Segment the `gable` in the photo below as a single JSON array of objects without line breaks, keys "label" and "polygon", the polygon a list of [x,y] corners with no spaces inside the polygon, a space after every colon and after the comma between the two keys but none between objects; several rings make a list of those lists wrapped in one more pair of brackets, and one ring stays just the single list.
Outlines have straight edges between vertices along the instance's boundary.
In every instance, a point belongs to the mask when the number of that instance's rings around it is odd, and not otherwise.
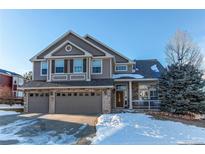
[{"label": "gable", "polygon": [[116,63],[128,63],[130,60],[127,58],[121,55],[112,49],[108,47],[99,41],[98,41],[92,37],[88,35],[86,35],[85,38],[87,40],[100,48],[104,50],[115,57]]},{"label": "gable", "polygon": [[96,46],[92,44],[88,41],[83,38],[82,38],[73,32],[69,32],[67,33],[66,33],[62,36],[52,43],[46,48],[42,51],[38,53],[38,54],[31,58],[31,61],[37,59],[44,59],[44,56],[48,55],[51,52],[61,45],[63,43],[66,41],[69,41],[79,47],[91,54],[93,56],[106,56],[107,53],[101,49]]},{"label": "gable", "polygon": [[[74,46],[69,43],[67,43],[65,44],[53,53],[52,56],[62,56],[77,55],[85,55],[85,53],[81,51],[81,50]],[[71,46],[71,51],[66,51],[66,47],[69,46]]]}]

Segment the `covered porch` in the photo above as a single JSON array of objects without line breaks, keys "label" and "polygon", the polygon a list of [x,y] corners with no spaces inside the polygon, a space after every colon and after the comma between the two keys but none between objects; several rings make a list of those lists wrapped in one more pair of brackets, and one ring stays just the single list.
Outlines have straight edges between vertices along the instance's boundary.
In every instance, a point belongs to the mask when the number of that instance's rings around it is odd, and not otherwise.
[{"label": "covered porch", "polygon": [[158,110],[160,106],[160,101],[158,95],[158,79],[116,79],[114,83],[114,87],[113,94],[114,95],[113,99],[112,103],[113,102],[112,108],[115,109],[128,109],[147,110]]}]

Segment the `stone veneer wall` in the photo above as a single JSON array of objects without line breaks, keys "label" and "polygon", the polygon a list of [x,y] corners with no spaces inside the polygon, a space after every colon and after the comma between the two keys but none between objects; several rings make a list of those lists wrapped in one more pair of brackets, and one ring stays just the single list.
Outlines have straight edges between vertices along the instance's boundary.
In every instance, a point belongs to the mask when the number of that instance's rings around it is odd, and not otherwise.
[{"label": "stone veneer wall", "polygon": [[138,100],[138,86],[139,86],[138,82],[132,82],[132,99],[134,100]]},{"label": "stone veneer wall", "polygon": [[111,113],[111,89],[105,89],[107,90],[103,90],[102,93],[102,112],[105,113]]}]

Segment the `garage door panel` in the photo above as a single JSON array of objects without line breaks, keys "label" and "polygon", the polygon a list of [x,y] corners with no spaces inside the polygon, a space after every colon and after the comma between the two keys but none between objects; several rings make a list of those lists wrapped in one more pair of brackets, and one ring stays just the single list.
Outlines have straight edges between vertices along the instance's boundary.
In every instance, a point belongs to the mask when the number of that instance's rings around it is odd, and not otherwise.
[{"label": "garage door panel", "polygon": [[60,113],[75,114],[97,114],[101,113],[102,109],[101,96],[81,96],[78,95],[76,96],[71,95],[73,96],[56,96],[56,113]]},{"label": "garage door panel", "polygon": [[39,96],[32,95],[34,96],[29,96],[28,101],[28,111],[34,113],[48,113],[49,109],[49,97],[45,95],[43,96],[37,95]]}]

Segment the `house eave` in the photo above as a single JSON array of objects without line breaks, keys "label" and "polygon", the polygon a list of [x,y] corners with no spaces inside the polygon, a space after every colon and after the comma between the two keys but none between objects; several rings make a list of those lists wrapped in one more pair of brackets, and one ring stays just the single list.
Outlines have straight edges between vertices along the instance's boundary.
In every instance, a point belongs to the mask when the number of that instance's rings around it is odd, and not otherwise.
[{"label": "house eave", "polygon": [[156,78],[142,78],[140,79],[114,79],[114,83],[116,80],[116,82],[127,81],[157,81],[160,79]]},{"label": "house eave", "polygon": [[20,90],[43,90],[46,89],[44,90],[49,89],[89,89],[87,88],[96,89],[101,89],[114,88],[114,86],[68,86],[64,87],[27,87],[17,88]]}]

